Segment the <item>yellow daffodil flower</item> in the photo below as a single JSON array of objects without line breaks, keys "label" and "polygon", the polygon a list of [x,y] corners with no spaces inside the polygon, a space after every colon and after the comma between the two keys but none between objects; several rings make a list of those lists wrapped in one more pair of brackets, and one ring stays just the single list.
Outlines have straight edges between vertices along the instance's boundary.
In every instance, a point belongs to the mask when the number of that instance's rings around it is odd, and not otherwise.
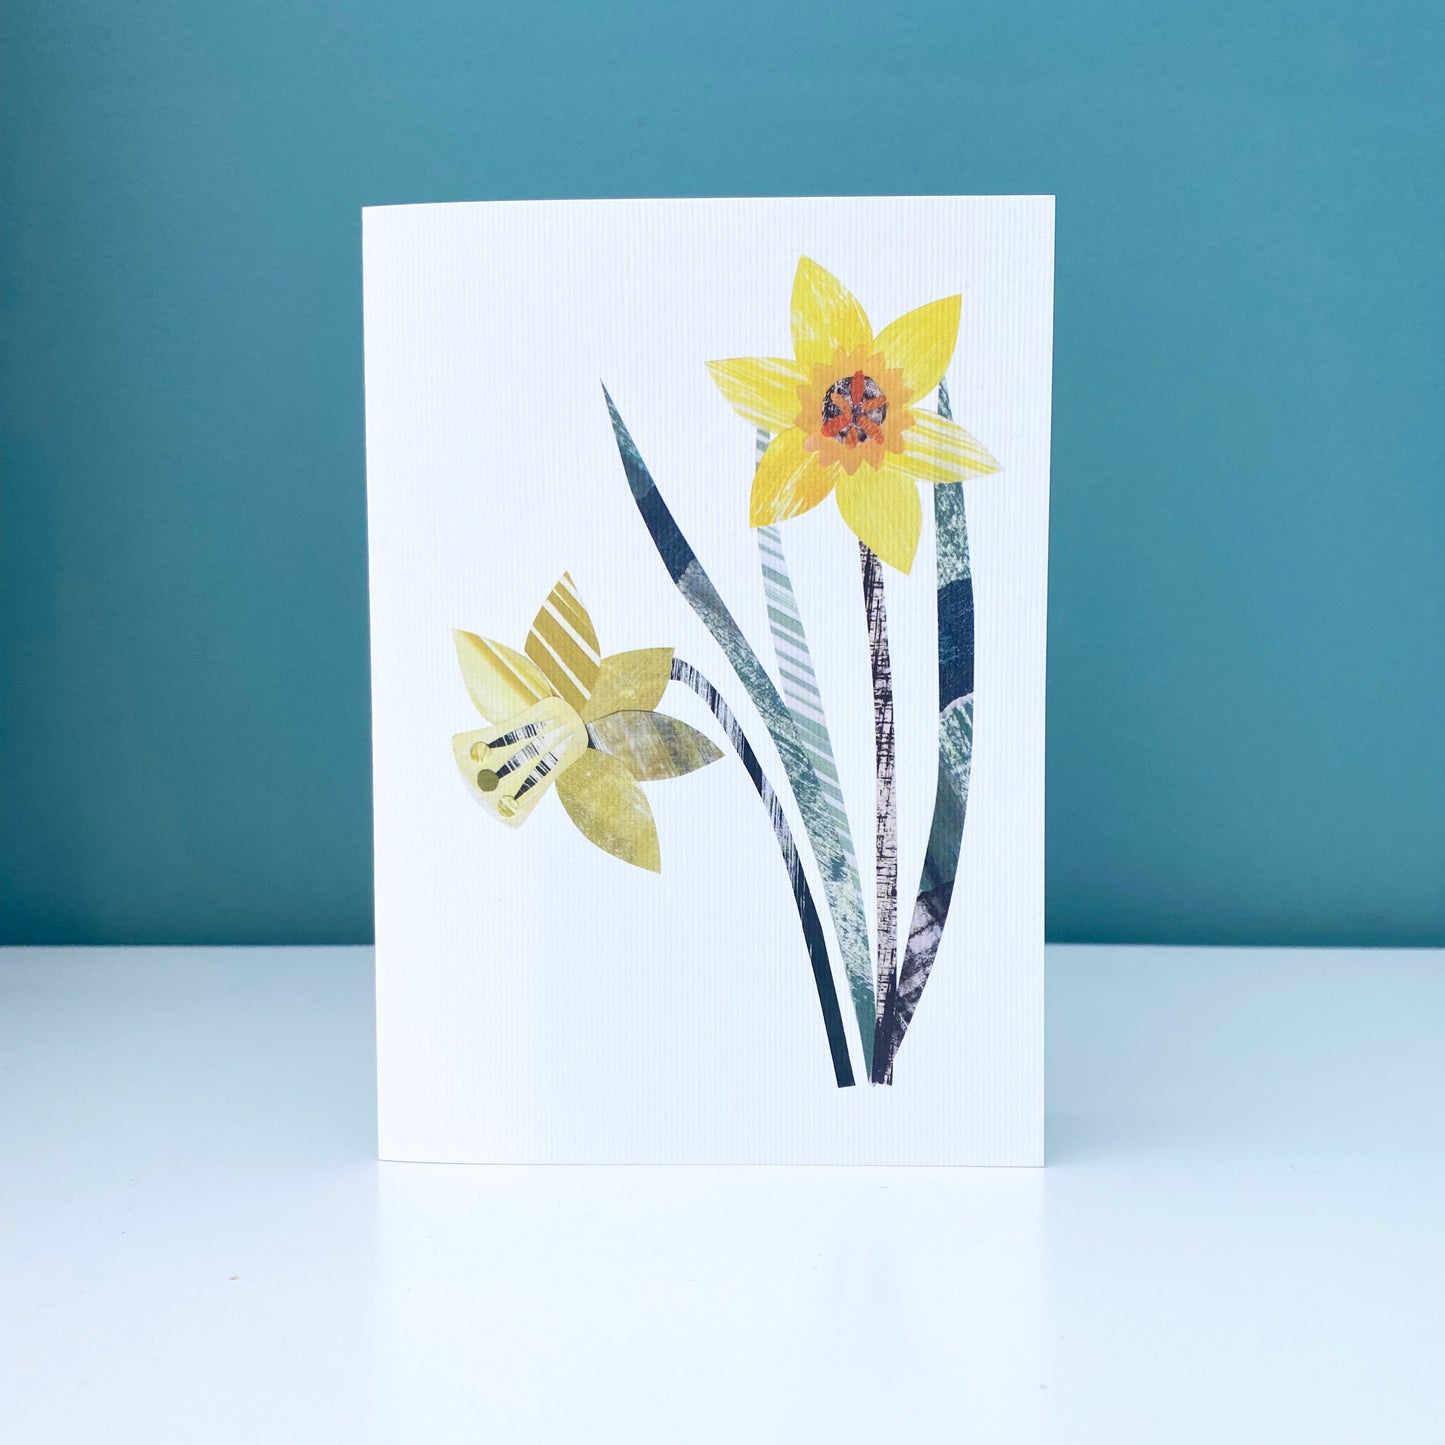
[{"label": "yellow daffodil flower", "polygon": [[908,312],[875,336],[861,304],[839,280],[806,256],[799,261],[792,294],[793,358],[744,358],[707,363],[715,381],[736,412],[773,435],[752,483],[750,525],[770,525],[808,511],[835,491],[842,516],[855,535],[885,561],[906,574],[911,568],[922,528],[918,483],[955,483],[966,475],[997,471],[999,465],[967,431],[923,405],[941,382],[956,345],[961,299],[957,294]]},{"label": "yellow daffodil flower", "polygon": [[638,782],[681,776],[717,759],[722,754],[699,730],[654,710],[671,678],[672,648],[643,649],[602,657],[593,624],[568,575],[562,576],[535,617],[522,653],[471,632],[453,631],[458,660],[469,695],[488,727],[456,735],[452,741],[454,759],[472,795],[506,826],[519,828],[554,782],[568,816],[590,842],[625,861],[654,872],[660,872],[660,849],[651,809]]}]

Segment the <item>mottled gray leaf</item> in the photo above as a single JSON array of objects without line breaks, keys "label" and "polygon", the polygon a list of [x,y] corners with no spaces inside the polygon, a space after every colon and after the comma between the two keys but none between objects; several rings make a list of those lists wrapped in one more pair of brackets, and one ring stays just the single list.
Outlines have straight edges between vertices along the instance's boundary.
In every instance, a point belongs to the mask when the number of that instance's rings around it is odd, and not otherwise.
[{"label": "mottled gray leaf", "polygon": [[682,776],[718,759],[722,753],[703,733],[676,718],[652,711],[622,710],[590,722],[586,727],[593,746],[619,759],[639,781],[652,781]]}]

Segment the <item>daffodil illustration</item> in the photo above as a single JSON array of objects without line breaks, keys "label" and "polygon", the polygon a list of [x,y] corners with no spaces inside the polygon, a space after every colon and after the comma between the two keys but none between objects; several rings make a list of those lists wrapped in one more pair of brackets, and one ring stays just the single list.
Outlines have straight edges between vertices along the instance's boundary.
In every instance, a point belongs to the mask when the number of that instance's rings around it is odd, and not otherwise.
[{"label": "daffodil illustration", "polygon": [[659,873],[660,849],[651,807],[638,783],[684,775],[722,756],[703,733],[655,709],[673,674],[671,648],[642,649],[602,657],[590,617],[567,574],[562,576],[536,615],[522,652],[467,631],[453,633],[466,690],[488,726],[452,738],[455,761],[472,795],[507,827],[520,827],[553,784],[570,819],[590,842],[624,861]]},{"label": "daffodil illustration", "polygon": [[793,358],[748,358],[708,362],[714,380],[735,410],[773,437],[753,476],[750,525],[763,527],[809,511],[835,491],[841,515],[855,535],[885,561],[905,574],[911,569],[921,531],[920,483],[944,484],[999,469],[996,461],[965,429],[923,405],[941,382],[956,345],[962,299],[956,294],[909,311],[875,336],[865,311],[850,291],[822,266],[805,257],[799,261],[791,297]]}]

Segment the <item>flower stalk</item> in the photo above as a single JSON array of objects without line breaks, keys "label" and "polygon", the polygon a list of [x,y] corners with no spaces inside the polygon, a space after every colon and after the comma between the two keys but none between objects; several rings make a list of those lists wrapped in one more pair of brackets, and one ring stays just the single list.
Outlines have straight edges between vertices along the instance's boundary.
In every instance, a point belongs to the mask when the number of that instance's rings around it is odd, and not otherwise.
[{"label": "flower stalk", "polygon": [[[963,490],[960,486],[939,486],[933,492],[936,544],[939,696],[940,704],[937,782],[933,817],[901,970],[882,1002],[882,1016],[888,1021],[877,1047],[871,1077],[877,1082],[891,1082],[894,1061],[933,969],[949,914],[957,874],[970,785],[974,714],[974,599]],[[937,405],[941,417],[951,417],[947,387],[940,382]]]},{"label": "flower stalk", "polygon": [[877,914],[876,1016],[872,1076],[873,1083],[887,1083],[880,1067],[885,1059],[884,1048],[892,1026],[897,956],[897,818],[895,717],[882,562],[866,543],[859,543],[863,595],[869,638],[874,720],[875,760],[875,874]]}]

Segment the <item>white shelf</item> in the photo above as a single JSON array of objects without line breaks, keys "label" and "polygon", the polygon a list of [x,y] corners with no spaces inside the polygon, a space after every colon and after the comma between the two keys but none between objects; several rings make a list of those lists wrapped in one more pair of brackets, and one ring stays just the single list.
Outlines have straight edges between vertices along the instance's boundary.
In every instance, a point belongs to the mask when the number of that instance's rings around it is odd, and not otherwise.
[{"label": "white shelf", "polygon": [[323,1442],[662,1442],[809,1445],[817,1441],[1222,1445],[1444,1440],[1445,954],[1076,948],[1049,952],[1049,1168],[1044,1171],[518,1168],[375,1163],[370,950],[7,950],[0,960],[0,1431],[8,1445]]}]

